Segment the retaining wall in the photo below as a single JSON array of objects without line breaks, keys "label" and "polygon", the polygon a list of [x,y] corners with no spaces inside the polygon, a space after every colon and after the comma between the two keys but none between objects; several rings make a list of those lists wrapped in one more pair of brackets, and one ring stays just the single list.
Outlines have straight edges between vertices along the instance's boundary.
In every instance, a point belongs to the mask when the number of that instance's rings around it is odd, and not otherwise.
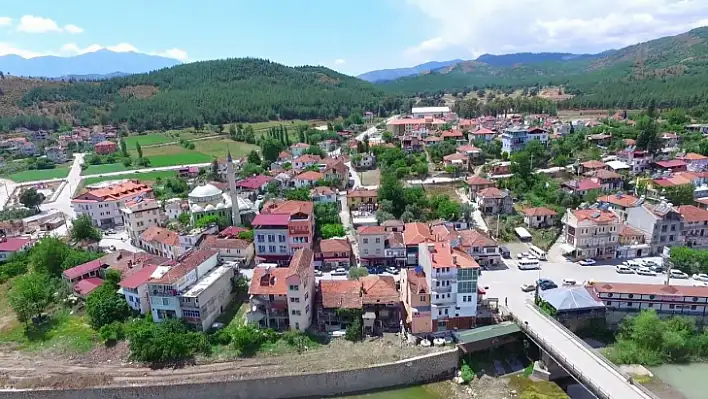
[{"label": "retaining wall", "polygon": [[457,348],[447,351],[361,369],[251,379],[190,384],[119,387],[57,390],[0,391],[0,397],[6,399],[100,399],[107,398],[114,399],[135,398],[184,399],[207,398],[261,399],[315,397],[346,394],[364,391],[436,381],[454,376],[459,360]]}]

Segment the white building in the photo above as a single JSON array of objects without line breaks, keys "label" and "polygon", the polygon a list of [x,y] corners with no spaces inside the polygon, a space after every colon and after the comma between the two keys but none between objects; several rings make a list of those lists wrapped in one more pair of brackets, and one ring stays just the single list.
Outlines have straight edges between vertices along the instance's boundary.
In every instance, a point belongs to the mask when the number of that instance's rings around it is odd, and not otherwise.
[{"label": "white building", "polygon": [[123,219],[123,223],[130,239],[132,244],[138,243],[141,234],[150,227],[158,225],[164,218],[164,214],[158,202],[152,198],[148,199],[136,198],[136,200],[126,202],[123,208],[120,209]]},{"label": "white building", "polygon": [[441,106],[439,107],[413,107],[411,112],[414,118],[424,118],[428,117],[439,118],[445,118],[451,112],[449,107],[445,106]]},{"label": "white building", "polygon": [[502,152],[506,152],[510,154],[521,150],[525,147],[527,143],[534,140],[538,140],[544,147],[547,146],[549,134],[546,130],[536,127],[527,128],[516,126],[504,130],[502,134]]},{"label": "white building", "polygon": [[184,252],[180,245],[179,235],[175,232],[168,229],[157,226],[150,227],[140,235],[137,246],[149,253],[162,256],[167,258],[174,259],[178,257]]},{"label": "white building", "polygon": [[172,198],[165,201],[165,216],[170,220],[178,219],[179,215],[185,212],[189,213],[190,209],[189,208],[188,201],[181,198]]},{"label": "white building", "polygon": [[88,215],[91,219],[94,225],[103,228],[109,228],[114,226],[123,224],[123,216],[121,210],[127,202],[133,201],[139,198],[153,198],[153,191],[151,187],[138,181],[127,181],[120,183],[98,188],[91,189],[75,197],[71,202],[73,208],[77,216]]}]

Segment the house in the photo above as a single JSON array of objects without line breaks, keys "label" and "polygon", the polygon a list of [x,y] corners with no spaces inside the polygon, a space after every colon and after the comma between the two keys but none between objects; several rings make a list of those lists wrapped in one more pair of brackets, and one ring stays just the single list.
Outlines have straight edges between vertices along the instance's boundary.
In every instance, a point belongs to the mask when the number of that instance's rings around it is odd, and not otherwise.
[{"label": "house", "polygon": [[468,141],[465,137],[464,133],[460,130],[449,130],[443,132],[442,135],[443,140],[455,142],[457,145],[461,145]]},{"label": "house", "polygon": [[173,318],[183,319],[186,323],[201,331],[207,331],[232,299],[232,283],[235,269],[228,265],[218,266],[218,252],[209,250],[195,250],[179,258],[174,262],[158,266],[146,283],[149,297],[152,317],[154,322],[159,322]]},{"label": "house", "polygon": [[645,234],[646,240],[651,246],[650,251],[650,255],[661,255],[664,246],[682,245],[681,233],[683,229],[682,217],[678,210],[671,204],[666,202],[662,202],[658,204],[649,204],[645,203],[640,206],[628,209],[627,212],[627,224],[641,231]]},{"label": "house", "polygon": [[604,162],[595,160],[591,160],[581,163],[579,166],[579,172],[585,175],[588,171],[589,172],[602,169],[606,169],[607,165]]},{"label": "house", "polygon": [[599,184],[602,191],[617,191],[623,189],[624,183],[623,176],[613,171],[604,169],[596,169],[586,173],[586,176],[589,176],[591,180]]},{"label": "house", "polygon": [[627,164],[630,168],[630,172],[635,173],[635,174],[640,173],[649,168],[649,167],[653,161],[653,157],[648,151],[627,149],[617,153],[617,159]]},{"label": "house", "polygon": [[613,211],[598,209],[581,209],[573,210],[567,209],[562,219],[563,227],[563,235],[565,242],[563,251],[569,254],[571,258],[578,259],[590,258],[603,259],[611,259],[615,257],[619,241],[619,234],[621,223],[620,219]]},{"label": "house", "polygon": [[211,235],[207,235],[199,244],[199,249],[215,250],[219,252],[219,256],[221,260],[231,262],[237,262],[240,267],[248,267],[251,263],[255,254],[254,246],[253,242],[243,239],[232,237],[229,238]]},{"label": "house", "polygon": [[665,148],[673,148],[678,147],[679,143],[679,136],[674,132],[665,132],[661,134],[660,138],[662,142],[662,147]]},{"label": "house", "polygon": [[483,178],[479,176],[473,176],[468,178],[465,182],[468,188],[468,196],[472,201],[476,200],[476,196],[477,192],[487,188],[495,187],[495,183],[487,179]]},{"label": "house", "polygon": [[390,219],[392,220],[387,220],[380,224],[384,228],[386,232],[398,232],[403,233],[404,229],[405,229],[405,225],[402,221],[394,219]]},{"label": "house", "polygon": [[112,142],[108,141],[103,141],[96,144],[95,145],[95,152],[98,154],[104,155],[111,154],[115,152],[116,152],[116,144]]},{"label": "house", "polygon": [[510,154],[522,150],[526,144],[532,140],[538,140],[544,146],[546,146],[548,142],[548,133],[546,130],[536,127],[529,128],[514,126],[504,130],[501,136],[502,138],[502,152],[506,152]]},{"label": "house", "polygon": [[350,211],[361,211],[374,212],[378,207],[378,194],[377,190],[373,189],[358,188],[347,191],[347,201]]},{"label": "house", "polygon": [[62,147],[56,146],[53,146],[45,148],[45,154],[52,162],[60,164],[61,163],[65,163],[67,160],[67,156],[66,152]]},{"label": "house", "polygon": [[318,181],[324,180],[325,176],[322,173],[313,171],[306,171],[295,176],[292,181],[293,181],[295,187],[298,188],[314,187]]},{"label": "house", "polygon": [[288,264],[293,254],[300,248],[312,249],[315,225],[314,218],[313,203],[308,201],[283,201],[274,203],[266,203],[261,211],[252,222],[254,233],[256,256],[256,263],[268,262],[266,263]]},{"label": "house", "polygon": [[251,176],[245,179],[240,180],[236,182],[236,188],[241,192],[248,192],[258,194],[265,192],[269,183],[275,179],[269,176],[263,175],[254,175],[256,176]]},{"label": "house", "polygon": [[180,214],[190,211],[189,207],[188,200],[179,198],[171,198],[164,201],[165,207],[165,215],[168,220],[173,220],[178,218]]},{"label": "house", "polygon": [[421,222],[412,222],[410,223],[405,223],[404,228],[403,237],[406,248],[406,266],[418,265],[418,249],[419,244],[433,242],[434,237],[431,233],[428,225]]},{"label": "house", "polygon": [[472,162],[477,163],[480,159],[481,154],[482,156],[482,151],[478,148],[473,145],[462,145],[457,148],[456,152],[467,156],[468,160]]},{"label": "house", "polygon": [[681,238],[685,246],[695,248],[704,248],[708,247],[708,210],[702,209],[692,205],[681,205],[677,209],[681,216],[683,222],[681,230]]},{"label": "house", "polygon": [[537,207],[535,208],[526,208],[521,211],[524,216],[524,222],[528,227],[537,228],[549,227],[555,224],[554,219],[557,215],[556,211],[543,207]]},{"label": "house", "polygon": [[16,237],[9,237],[2,235],[4,236],[0,236],[0,262],[4,262],[13,254],[24,250],[29,248],[34,245],[35,241],[31,240],[30,238]]},{"label": "house", "polygon": [[176,232],[157,226],[151,226],[139,236],[138,246],[147,252],[156,255],[163,256],[167,258],[174,259],[178,258],[183,252],[181,248],[178,234]]},{"label": "house", "polygon": [[669,160],[653,162],[657,170],[663,172],[671,172],[688,171],[686,162],[676,159],[672,159],[674,160]]},{"label": "house", "polygon": [[421,152],[423,149],[423,142],[420,136],[415,134],[411,135],[406,134],[400,140],[401,144],[401,148],[405,151],[409,153],[417,152]]},{"label": "house", "polygon": [[[434,243],[420,243],[418,252],[421,265],[414,270],[417,278],[418,273],[423,277],[430,292],[430,319],[417,323],[425,325],[423,329],[435,332],[459,329],[469,329],[474,327],[477,313],[478,297],[477,283],[480,270],[479,264],[469,255],[461,250],[453,249],[449,242],[438,242]],[[404,287],[404,283],[409,284],[410,279],[401,282],[401,288],[411,292],[411,287]],[[415,308],[414,303],[403,303],[406,310]],[[405,273],[406,277],[410,277],[409,273]]]},{"label": "house", "polygon": [[324,179],[332,186],[336,186],[340,188],[344,188],[348,182],[349,176],[349,168],[345,165],[343,157],[332,158],[331,156],[322,160],[320,164],[320,172],[324,175]]},{"label": "house", "polygon": [[387,131],[391,132],[394,137],[399,137],[411,132],[431,125],[432,119],[430,119],[430,122],[426,121],[426,118],[400,118],[398,119],[394,119],[387,122],[386,127]]},{"label": "house", "polygon": [[455,232],[457,238],[451,242],[453,246],[471,255],[476,262],[483,267],[488,268],[493,268],[503,264],[501,256],[501,250],[497,242],[484,233],[474,229],[460,230]]},{"label": "house", "polygon": [[653,309],[661,317],[681,316],[694,318],[698,326],[705,325],[708,308],[708,287],[675,285],[605,282],[594,282],[588,287],[598,299],[604,302],[606,311],[606,321],[609,326],[616,327],[628,316],[632,316],[643,310]]},{"label": "house", "polygon": [[373,169],[376,167],[376,158],[374,154],[370,153],[361,153],[356,156],[352,157],[353,166],[357,169],[366,169],[364,170]]},{"label": "house", "polygon": [[337,141],[330,139],[326,140],[324,140],[318,143],[319,148],[324,151],[327,152],[333,151],[338,143]]},{"label": "house", "polygon": [[443,163],[446,168],[451,167],[456,167],[460,171],[467,171],[469,168],[469,158],[466,154],[462,154],[458,152],[443,156]]},{"label": "house", "polygon": [[294,159],[292,153],[286,150],[284,150],[280,152],[278,156],[278,161],[283,163],[286,162],[290,162]]},{"label": "house", "polygon": [[696,172],[708,170],[708,157],[695,153],[688,153],[682,156],[677,156],[676,159],[684,161],[686,163],[688,171]]},{"label": "house", "polygon": [[620,217],[622,221],[626,221],[627,217],[627,209],[639,206],[644,202],[643,198],[639,198],[620,192],[616,194],[612,194],[604,196],[598,197],[597,201],[601,206],[605,205],[607,209],[612,210]]},{"label": "house", "polygon": [[305,154],[299,156],[292,161],[292,167],[296,169],[301,170],[310,166],[319,164],[321,160],[320,156],[316,155],[309,154]]},{"label": "house", "polygon": [[[80,281],[90,279],[103,279],[105,271],[109,266],[109,264],[105,262],[103,258],[99,258],[73,267],[62,272],[62,280],[75,291],[78,289],[74,286]],[[93,289],[97,288],[100,284],[94,284],[92,289],[88,284],[78,288],[83,294],[87,295]]]},{"label": "house", "polygon": [[630,259],[645,256],[650,252],[650,247],[646,242],[646,238],[643,232],[623,223],[620,227],[619,236],[619,245],[617,249],[616,256],[618,258],[623,258]]},{"label": "house", "polygon": [[613,161],[607,161],[606,164],[608,166],[608,170],[614,171],[615,172],[628,171],[632,168],[626,163],[621,161],[615,160]]},{"label": "house", "polygon": [[149,198],[153,198],[153,188],[136,180],[134,181],[128,181],[106,187],[91,189],[75,197],[71,202],[73,208],[77,216],[88,215],[94,225],[103,228],[108,228],[123,224],[123,216],[120,210],[126,203],[140,198],[144,199]]},{"label": "house", "polygon": [[357,229],[357,241],[360,259],[362,266],[374,266],[386,264],[385,250],[386,238],[388,234],[386,230],[383,226],[362,226]]},{"label": "house", "polygon": [[480,128],[470,133],[470,142],[476,142],[477,140],[481,140],[487,142],[492,141],[496,136],[496,132],[486,128],[480,126]]},{"label": "house", "polygon": [[324,239],[319,241],[319,252],[314,255],[321,260],[323,267],[333,270],[340,267],[349,268],[352,263],[352,249],[348,239],[344,238],[345,239]]},{"label": "house", "polygon": [[289,329],[304,332],[309,328],[313,320],[315,292],[316,286],[313,263],[314,258],[312,249],[306,248],[300,248],[295,253],[287,268],[280,268],[269,266],[255,267],[249,290],[250,297],[249,302],[251,310],[247,313],[248,322],[257,322],[261,328],[270,328],[281,331]]},{"label": "house", "polygon": [[156,200],[151,198],[143,199],[138,197],[134,200],[126,202],[120,210],[125,228],[131,243],[136,246],[140,238],[140,235],[150,227],[159,225],[165,218],[165,216],[160,205]]},{"label": "house", "polygon": [[143,314],[151,312],[149,297],[149,294],[147,290],[147,283],[158,268],[158,265],[149,264],[144,266],[128,277],[120,281],[119,285],[126,301],[130,308]]},{"label": "house", "polygon": [[404,239],[403,233],[398,231],[389,231],[388,227],[384,226],[387,230],[384,253],[386,258],[386,264],[394,265],[399,268],[405,268],[407,260],[407,251]]},{"label": "house", "polygon": [[426,276],[421,267],[414,269],[405,269],[401,272],[400,283],[400,298],[403,308],[404,316],[403,321],[408,331],[416,335],[421,335],[433,332],[432,321],[432,314],[430,290],[426,280]]},{"label": "house", "polygon": [[612,136],[608,134],[604,133],[600,133],[598,134],[592,134],[587,136],[586,139],[596,145],[603,148],[606,148],[610,143]]},{"label": "house", "polygon": [[425,146],[429,146],[435,144],[440,143],[445,140],[443,138],[438,136],[431,135],[426,137],[422,140]]},{"label": "house", "polygon": [[290,146],[290,152],[294,158],[300,157],[304,152],[306,150],[309,148],[309,145],[305,143],[296,143]]},{"label": "house", "polygon": [[331,188],[324,186],[320,186],[314,188],[310,191],[311,197],[314,204],[325,203],[335,203],[339,206],[339,202],[337,200],[337,194]]},{"label": "house", "polygon": [[602,187],[600,183],[588,178],[577,180],[573,180],[563,183],[561,186],[565,188],[569,193],[574,194],[579,196],[583,196],[592,190],[601,190]]},{"label": "house", "polygon": [[511,213],[513,204],[511,197],[507,190],[501,190],[495,187],[488,187],[477,192],[476,197],[476,203],[479,210],[484,214],[489,215],[504,214]]},{"label": "house", "polygon": [[352,316],[362,318],[363,333],[367,335],[376,335],[382,332],[395,332],[400,331],[400,299],[393,276],[370,275],[356,280],[321,280],[319,284],[320,290],[319,300],[317,304],[317,325],[319,331],[326,332],[341,330],[352,324],[351,313],[341,312],[340,309],[353,310],[358,310],[361,316]]}]

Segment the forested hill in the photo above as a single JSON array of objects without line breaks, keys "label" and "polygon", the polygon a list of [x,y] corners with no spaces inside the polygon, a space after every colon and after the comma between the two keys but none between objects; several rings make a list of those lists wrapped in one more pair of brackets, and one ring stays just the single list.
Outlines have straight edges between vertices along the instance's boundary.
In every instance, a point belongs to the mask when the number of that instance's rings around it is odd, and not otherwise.
[{"label": "forested hill", "polygon": [[646,107],[652,98],[660,108],[678,106],[686,108],[708,105],[708,51],[708,27],[701,27],[676,36],[666,37],[631,46],[595,57],[557,62],[517,65],[509,67],[497,67],[478,61],[469,61],[425,75],[401,79],[379,85],[390,93],[410,95],[418,93],[457,92],[488,88],[514,89],[524,87],[565,86],[565,92],[576,96],[560,105],[567,107],[588,107],[607,108],[612,107],[635,108]]},{"label": "forested hill", "polygon": [[43,111],[48,108],[68,109],[77,124],[106,123],[127,123],[131,130],[144,130],[236,122],[250,122],[277,119],[329,119],[338,116],[345,116],[354,111],[386,111],[400,107],[400,101],[385,96],[382,90],[367,82],[335,72],[323,67],[289,67],[265,60],[245,58],[190,63],[148,73],[116,78],[100,82],[75,82],[52,87],[39,87],[28,91],[19,103],[24,110]]}]

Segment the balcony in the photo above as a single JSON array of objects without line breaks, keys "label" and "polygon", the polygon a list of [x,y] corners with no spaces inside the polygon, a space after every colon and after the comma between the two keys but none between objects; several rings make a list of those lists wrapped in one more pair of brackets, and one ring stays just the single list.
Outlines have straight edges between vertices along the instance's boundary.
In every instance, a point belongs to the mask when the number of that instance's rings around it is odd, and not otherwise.
[{"label": "balcony", "polygon": [[436,293],[447,293],[452,291],[452,284],[450,285],[445,285],[447,286],[440,285],[442,286],[436,286],[431,289],[431,291],[433,294],[434,295]]},{"label": "balcony", "polygon": [[455,279],[456,277],[456,271],[451,271],[449,272],[443,272],[433,273],[431,277],[433,281],[438,281]]}]

